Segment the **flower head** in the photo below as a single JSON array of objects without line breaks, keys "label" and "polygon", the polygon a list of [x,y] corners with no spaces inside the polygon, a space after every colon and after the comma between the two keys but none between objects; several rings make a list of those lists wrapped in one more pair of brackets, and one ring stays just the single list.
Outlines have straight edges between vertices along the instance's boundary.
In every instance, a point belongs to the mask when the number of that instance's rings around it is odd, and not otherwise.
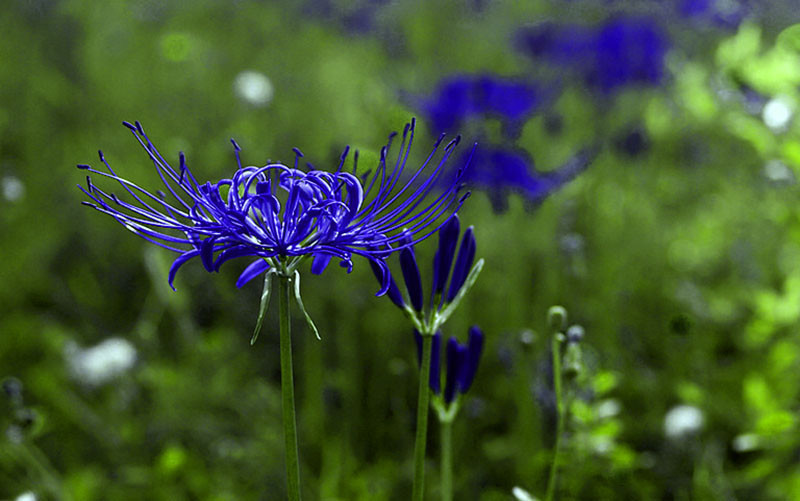
[{"label": "flower head", "polygon": [[352,255],[361,255],[370,261],[381,276],[381,295],[390,289],[390,275],[384,259],[391,253],[419,242],[439,229],[443,215],[459,208],[468,195],[459,196],[464,167],[460,168],[445,189],[431,201],[425,200],[444,172],[444,165],[459,141],[459,136],[446,144],[442,158],[436,163],[432,160],[445,135],[440,136],[424,163],[410,178],[401,180],[413,140],[415,120],[404,129],[397,158],[392,169],[388,165],[388,152],[395,134],[390,135],[388,144],[382,149],[378,167],[372,177],[356,175],[357,151],[352,173],[342,171],[350,149],[345,149],[336,172],[299,169],[300,150],[295,149],[294,167],[276,163],[260,167],[242,166],[239,146],[233,141],[238,168],[231,178],[200,184],[189,169],[184,154],[180,153],[178,169],[172,167],[157,150],[139,123],[123,122],[146,151],[168,193],[159,190],[154,194],[117,175],[100,151],[100,159],[109,172],[96,170],[86,164],[77,167],[118,182],[130,199],[126,200],[100,188],[87,175],[87,187],[79,187],[91,200],[83,203],[111,216],[131,231],[153,243],[178,253],[167,278],[171,287],[179,267],[197,256],[208,271],[218,271],[223,263],[237,257],[255,258],[236,281],[239,287],[272,267],[282,273],[293,273],[305,258],[313,258],[312,272],[320,274],[334,256],[349,272],[352,268]]},{"label": "flower head", "polygon": [[[446,362],[444,391],[441,390],[441,367],[440,354],[441,332],[437,331],[434,335],[432,342],[432,353],[429,385],[435,396],[441,393],[445,405],[450,405],[458,395],[465,394],[470,388],[474,380],[483,350],[484,338],[482,331],[477,325],[469,328],[468,342],[464,344],[459,343],[456,337],[450,337],[447,343],[445,355]],[[422,337],[416,329],[414,335],[417,346],[418,363],[421,359],[421,353]]]}]

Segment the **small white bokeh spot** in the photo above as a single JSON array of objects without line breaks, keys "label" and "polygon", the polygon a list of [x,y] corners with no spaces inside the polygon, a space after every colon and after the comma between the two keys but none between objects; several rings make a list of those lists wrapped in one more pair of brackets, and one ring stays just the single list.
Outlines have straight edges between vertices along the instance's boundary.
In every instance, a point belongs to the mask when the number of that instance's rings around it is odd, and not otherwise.
[{"label": "small white bokeh spot", "polygon": [[0,186],[2,190],[3,197],[10,202],[16,202],[22,199],[25,194],[25,187],[21,180],[13,176],[8,175],[2,178],[0,182]]},{"label": "small white bokeh spot", "polygon": [[793,115],[793,108],[792,104],[788,99],[779,96],[774,98],[767,102],[763,109],[762,118],[765,124],[774,131],[781,131],[786,129]]},{"label": "small white bokeh spot", "polygon": [[239,73],[236,77],[234,83],[234,89],[237,96],[246,102],[254,106],[265,106],[271,102],[274,94],[274,88],[269,78],[262,73],[251,70],[246,70]]},{"label": "small white bokeh spot", "polygon": [[100,385],[131,369],[136,362],[137,354],[135,347],[125,339],[116,337],[106,339],[97,345],[84,349],[80,348],[74,343],[67,344],[65,351],[67,362],[71,372],[76,379],[93,386]]},{"label": "small white bokeh spot", "polygon": [[664,421],[664,429],[665,435],[669,438],[679,438],[693,434],[700,430],[704,423],[704,417],[703,413],[699,408],[689,405],[678,405],[669,410],[665,416]]}]

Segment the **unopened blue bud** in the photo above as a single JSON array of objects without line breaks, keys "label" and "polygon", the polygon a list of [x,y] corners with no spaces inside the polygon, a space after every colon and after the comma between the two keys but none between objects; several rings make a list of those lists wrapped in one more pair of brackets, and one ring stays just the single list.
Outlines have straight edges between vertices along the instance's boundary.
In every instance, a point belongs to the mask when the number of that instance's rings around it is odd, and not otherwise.
[{"label": "unopened blue bud", "polygon": [[456,213],[448,219],[439,231],[439,246],[434,261],[433,294],[438,294],[443,292],[448,277],[451,269],[460,230],[460,222]]},{"label": "unopened blue bud", "polygon": [[400,260],[401,268],[411,303],[413,307],[416,311],[421,311],[423,306],[423,294],[419,269],[415,257],[414,252],[411,248],[407,247],[400,250]]},{"label": "unopened blue bud", "polygon": [[447,344],[446,354],[447,362],[446,379],[444,395],[444,399],[447,404],[451,403],[454,399],[464,370],[467,356],[467,351],[466,347],[460,345],[455,337],[450,337]]},{"label": "unopened blue bud", "polygon": [[482,353],[484,342],[484,336],[481,330],[478,326],[472,326],[469,330],[469,336],[466,351],[466,359],[459,383],[459,388],[462,393],[467,392],[471,386],[474,380]]},{"label": "unopened blue bud", "polygon": [[448,293],[447,299],[448,303],[454,299],[464,284],[472,266],[475,256],[476,244],[472,225],[465,232],[463,236],[454,268]]}]

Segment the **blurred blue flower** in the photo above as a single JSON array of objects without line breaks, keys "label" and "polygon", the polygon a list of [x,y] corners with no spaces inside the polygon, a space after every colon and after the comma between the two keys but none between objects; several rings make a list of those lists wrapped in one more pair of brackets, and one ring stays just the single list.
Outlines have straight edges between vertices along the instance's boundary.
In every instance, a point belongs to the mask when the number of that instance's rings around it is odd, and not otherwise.
[{"label": "blurred blue flower", "polygon": [[620,87],[632,84],[657,85],[662,82],[664,75],[665,56],[669,46],[664,34],[654,21],[644,18],[621,18],[612,21],[601,28],[595,41],[595,64],[586,71],[586,78],[590,86],[596,87],[605,92],[610,92]]},{"label": "blurred blue flower", "polygon": [[596,28],[573,25],[557,25],[550,22],[524,28],[517,32],[516,41],[518,48],[532,59],[543,59],[554,65],[569,68],[578,72],[589,87],[608,94],[628,85],[657,85],[663,82],[665,74],[665,56],[670,46],[667,36],[657,23],[650,18],[638,17],[618,17]]},{"label": "blurred blue flower", "polygon": [[[233,141],[238,167],[232,178],[200,185],[188,168],[183,153],[179,157],[179,169],[172,167],[155,148],[140,125],[124,122],[148,154],[169,194],[159,191],[154,194],[117,175],[100,152],[100,158],[109,172],[96,170],[85,164],[77,167],[118,182],[132,200],[127,201],[96,186],[87,175],[87,188],[79,187],[92,201],[83,203],[111,216],[131,231],[149,241],[179,254],[171,266],[168,279],[171,287],[179,267],[198,256],[208,271],[218,271],[224,262],[237,257],[256,257],[236,281],[239,287],[272,267],[284,272],[287,266],[294,269],[306,258],[313,258],[312,273],[321,273],[335,256],[350,272],[353,254],[367,258],[377,270],[381,281],[381,295],[389,289],[391,276],[384,259],[391,253],[419,242],[438,230],[440,217],[452,209],[457,210],[467,196],[459,196],[464,167],[459,168],[446,189],[432,201],[425,204],[425,199],[443,173],[445,164],[459,141],[458,137],[447,144],[438,163],[431,162],[445,135],[440,136],[428,158],[409,180],[400,181],[413,140],[415,120],[405,127],[394,169],[387,169],[387,156],[394,133],[382,150],[379,165],[369,184],[355,175],[356,154],[353,173],[342,171],[349,149],[345,149],[335,173],[313,170],[306,172],[297,168],[301,154],[297,148],[294,168],[279,164],[270,164],[263,167],[243,167],[239,155],[240,147]],[[435,163],[432,172],[424,173],[430,163]]]},{"label": "blurred blue flower", "polygon": [[[445,404],[450,405],[458,395],[463,395],[470,389],[475,377],[483,350],[484,340],[484,334],[478,326],[471,326],[469,330],[467,343],[461,345],[454,335],[448,339],[445,355],[446,362],[444,391],[442,396]],[[441,363],[440,356],[441,332],[437,331],[433,337],[431,367],[429,385],[434,394],[439,395],[441,391]],[[415,330],[414,336],[417,347],[418,364],[421,360],[421,354],[422,338],[419,332]]]},{"label": "blurred blue flower", "polygon": [[507,193],[518,193],[528,201],[535,204],[541,201],[585,170],[593,159],[597,150],[590,148],[578,153],[562,166],[547,172],[539,172],[534,167],[534,163],[527,152],[516,149],[482,144],[471,159],[471,167],[464,177],[464,181],[471,186],[489,191],[496,209],[503,210]]},{"label": "blurred blue flower", "polygon": [[738,27],[751,12],[751,8],[747,1],[733,0],[681,0],[678,4],[678,14],[684,18],[713,23],[712,24],[725,28],[734,29]]},{"label": "blurred blue flower", "polygon": [[579,64],[585,64],[591,61],[595,36],[592,30],[584,26],[572,25],[562,25],[548,21],[519,29],[516,35],[516,45],[519,50],[530,57],[537,59],[543,59],[554,65],[561,66],[569,66]]},{"label": "blurred blue flower", "polygon": [[432,130],[437,133],[456,129],[466,120],[474,116],[495,116],[507,122],[520,122],[540,109],[548,99],[547,93],[542,89],[530,83],[488,74],[480,75],[460,75],[450,77],[440,82],[436,90],[430,98],[423,100],[421,107],[432,126]]},{"label": "blurred blue flower", "polygon": [[636,127],[617,138],[614,143],[616,149],[630,157],[636,157],[646,152],[650,146],[650,140],[646,132],[642,128]]},{"label": "blurred blue flower", "polygon": [[349,2],[345,5],[340,2],[329,0],[309,0],[300,4],[302,15],[318,18],[332,24],[341,26],[345,30],[354,35],[362,35],[374,31],[377,27],[380,10],[388,4],[388,0],[356,0]]}]

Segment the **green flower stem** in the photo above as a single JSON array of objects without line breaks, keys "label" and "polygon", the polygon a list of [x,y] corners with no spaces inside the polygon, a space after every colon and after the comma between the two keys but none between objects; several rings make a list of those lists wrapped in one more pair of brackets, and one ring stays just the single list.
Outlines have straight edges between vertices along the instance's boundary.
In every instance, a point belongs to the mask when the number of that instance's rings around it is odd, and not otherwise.
[{"label": "green flower stem", "polygon": [[288,500],[293,501],[300,501],[299,464],[298,447],[294,392],[290,325],[290,276],[278,275],[279,288],[278,292],[279,306],[280,348],[281,381],[282,399],[282,415],[285,443],[285,461],[286,467]]},{"label": "green flower stem", "polygon": [[432,333],[422,332],[422,357],[420,370],[416,431],[414,462],[414,475],[412,501],[424,501],[424,483],[426,448],[427,430],[430,395],[429,389],[430,369],[432,354]]},{"label": "green flower stem", "polygon": [[46,455],[33,444],[24,440],[19,443],[10,443],[4,449],[12,461],[21,464],[28,472],[29,478],[33,480],[36,487],[34,491],[38,495],[48,492],[50,496],[45,499],[53,499],[57,501],[71,501],[72,498],[68,490],[64,489],[58,473],[52,465]]},{"label": "green flower stem", "polygon": [[556,398],[557,420],[556,438],[554,450],[554,455],[550,470],[545,498],[545,501],[551,501],[554,499],[557,480],[557,471],[560,460],[560,451],[562,443],[562,436],[564,432],[565,418],[565,413],[562,388],[561,347],[563,336],[562,332],[555,332],[552,339],[552,356],[554,388]]},{"label": "green flower stem", "polygon": [[452,449],[452,420],[440,420],[441,462],[441,501],[452,501],[453,497],[453,472]]}]

